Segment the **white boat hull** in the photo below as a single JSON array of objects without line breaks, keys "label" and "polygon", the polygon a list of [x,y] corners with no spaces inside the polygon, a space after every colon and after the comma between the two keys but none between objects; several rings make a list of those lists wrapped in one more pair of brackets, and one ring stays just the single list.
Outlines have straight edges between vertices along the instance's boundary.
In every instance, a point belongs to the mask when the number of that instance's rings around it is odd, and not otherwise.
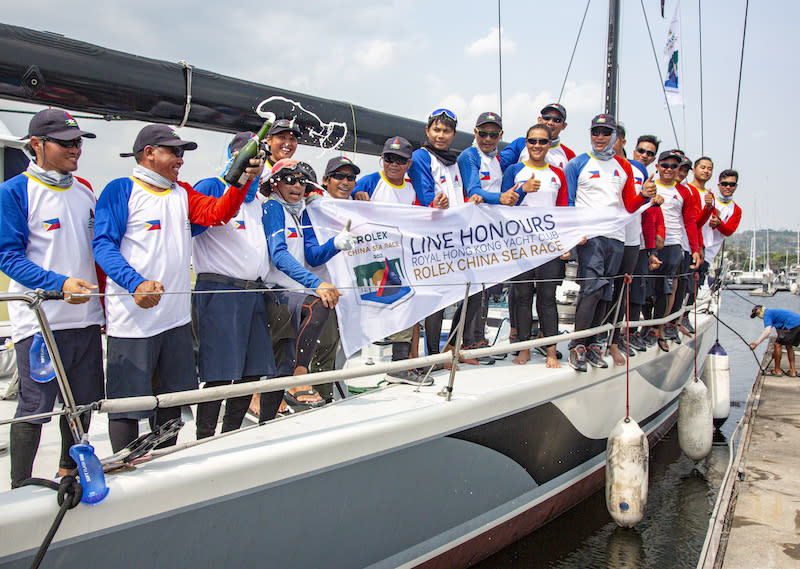
[{"label": "white boat hull", "polygon": [[[460,366],[451,402],[435,395],[448,378],[440,372],[435,385],[416,392],[410,386],[394,385],[312,411],[219,438],[108,477],[109,496],[97,506],[80,505],[68,513],[41,567],[104,566],[189,568],[251,565],[256,562],[272,567],[351,569],[358,567],[465,567],[536,529],[602,487],[607,435],[625,412],[625,367],[577,373],[567,366],[552,371],[539,365],[515,366],[508,359],[493,366]],[[631,359],[630,388],[631,414],[654,444],[675,422],[678,396],[693,372],[695,339],[684,338],[683,345],[672,344],[668,355],[653,348]],[[0,494],[0,569],[27,567],[57,510],[54,491],[28,487]],[[710,316],[698,318],[699,364],[713,341]]]}]

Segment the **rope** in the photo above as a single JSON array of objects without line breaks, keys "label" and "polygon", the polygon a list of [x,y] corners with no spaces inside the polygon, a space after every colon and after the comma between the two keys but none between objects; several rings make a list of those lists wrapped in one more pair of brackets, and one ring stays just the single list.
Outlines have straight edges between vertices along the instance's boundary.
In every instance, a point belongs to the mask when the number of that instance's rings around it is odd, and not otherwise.
[{"label": "rope", "polygon": [[52,489],[57,491],[57,500],[60,507],[53,522],[50,527],[31,565],[31,569],[37,569],[40,565],[50,545],[66,514],[67,510],[75,508],[80,502],[82,497],[82,488],[73,474],[63,476],[58,484],[51,480],[36,478],[30,478],[22,482],[21,486],[36,485]]},{"label": "rope", "polygon": [[744,24],[743,30],[739,72],[736,103],[736,108],[734,118],[734,127],[732,141],[730,167],[733,169],[735,148],[736,136],[738,121],[739,106],[741,89],[743,64],[743,60],[745,44],[747,19],[749,8],[749,0],[746,1]]},{"label": "rope", "polygon": [[576,39],[573,48],[572,52],[566,72],[564,78],[558,98],[557,102],[560,103],[565,87],[566,82],[571,68],[578,44],[586,18],[591,1],[592,0],[587,0],[586,6]]},{"label": "rope", "polygon": [[358,137],[357,134],[357,128],[355,115],[354,110],[352,103],[348,102],[351,112],[353,127],[353,153],[357,153],[357,141]]},{"label": "rope", "polygon": [[182,120],[178,126],[178,128],[184,127],[188,119],[191,107],[192,97],[192,71],[193,67],[184,60],[177,61],[178,63],[183,66],[185,81],[186,98],[185,102],[184,113]]},{"label": "rope", "polygon": [[701,6],[702,2],[698,1],[698,13],[699,45],[699,64],[700,86],[700,117],[701,151],[701,155],[705,155],[704,148],[704,115],[703,82],[703,69],[702,62],[703,64],[702,47],[702,13]]},{"label": "rope", "polygon": [[500,116],[503,117],[503,112],[502,69],[502,59],[501,26],[501,7],[500,0],[497,1],[498,16],[498,57],[499,79],[499,96]]},{"label": "rope", "polygon": [[[694,342],[694,375],[695,379],[698,379],[697,368],[698,342]],[[697,292],[697,286],[699,279],[699,274],[695,272],[694,277],[694,297],[696,300]],[[697,303],[695,302],[693,311],[694,315],[694,329],[696,334],[697,328]]]},{"label": "rope", "polygon": [[644,5],[643,0],[639,0],[641,5],[652,49],[658,72],[666,107],[668,112],[673,133],[676,143],[676,147],[680,149],[680,146],[670,106],[668,101],[664,83],[660,68],[656,51],[648,19]]}]

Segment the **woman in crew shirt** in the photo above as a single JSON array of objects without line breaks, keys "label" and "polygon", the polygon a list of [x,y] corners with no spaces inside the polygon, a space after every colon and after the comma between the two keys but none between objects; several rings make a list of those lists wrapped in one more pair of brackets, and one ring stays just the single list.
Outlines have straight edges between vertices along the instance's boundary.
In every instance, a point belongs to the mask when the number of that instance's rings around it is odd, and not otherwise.
[{"label": "woman in crew shirt", "polygon": [[[329,311],[335,307],[341,294],[334,285],[325,281],[308,269],[324,264],[340,250],[351,250],[355,243],[355,236],[347,230],[320,245],[305,227],[304,218],[306,186],[313,181],[310,176],[314,172],[308,164],[289,159],[282,159],[275,164],[268,178],[269,184],[262,185],[262,191],[269,188],[271,194],[262,207],[262,220],[273,265],[270,269],[266,281],[279,287],[273,292],[278,302],[289,307],[297,335],[294,352],[291,356],[294,362],[294,375],[306,375],[320,335],[329,315]],[[310,385],[290,388],[284,397],[292,405],[319,406],[325,402]],[[301,289],[314,291],[309,294]]]},{"label": "woman in crew shirt", "polygon": [[[546,159],[553,133],[547,125],[537,124],[528,129],[526,137],[527,160],[510,166],[504,173],[501,189],[501,203],[533,207],[568,206],[567,186],[562,169],[547,164]],[[555,291],[564,276],[564,259],[569,257],[569,253],[516,276],[512,285],[514,304],[508,308],[516,314],[517,341],[530,340],[532,329],[532,307],[534,291],[536,292],[536,309],[543,337],[558,335],[558,317]],[[546,368],[560,368],[555,344],[546,347]],[[511,361],[517,364],[525,364],[530,358],[530,349],[520,351],[518,356]],[[512,201],[508,198],[517,198]]]}]

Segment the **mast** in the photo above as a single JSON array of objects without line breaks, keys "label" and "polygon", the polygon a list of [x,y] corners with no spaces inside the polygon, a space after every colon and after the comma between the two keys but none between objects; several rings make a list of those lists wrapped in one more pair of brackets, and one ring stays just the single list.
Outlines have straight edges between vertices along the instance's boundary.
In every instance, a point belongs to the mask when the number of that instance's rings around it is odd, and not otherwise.
[{"label": "mast", "polygon": [[607,54],[607,65],[605,83],[605,113],[617,116],[617,86],[618,64],[619,32],[620,4],[620,0],[609,0],[608,29]]}]

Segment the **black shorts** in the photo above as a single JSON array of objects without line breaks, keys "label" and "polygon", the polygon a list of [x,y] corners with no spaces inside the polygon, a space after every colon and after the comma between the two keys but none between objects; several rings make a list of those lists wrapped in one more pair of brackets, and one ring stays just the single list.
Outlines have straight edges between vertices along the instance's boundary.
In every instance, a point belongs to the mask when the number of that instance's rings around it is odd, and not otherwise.
[{"label": "black shorts", "polygon": [[662,265],[655,271],[651,272],[652,294],[659,296],[665,296],[673,293],[673,280],[677,275],[681,273],[681,268],[684,261],[683,250],[679,244],[665,246],[655,254],[662,261]]},{"label": "black shorts", "polygon": [[616,239],[601,236],[589,239],[582,245],[577,245],[578,263],[578,278],[580,285],[580,296],[585,297],[599,290],[602,291],[601,299],[605,301],[611,301],[613,293],[613,279],[617,274],[621,265],[624,251],[624,243]]},{"label": "black shorts", "polygon": [[[103,384],[102,351],[99,324],[85,328],[52,331],[76,405],[83,405],[100,400],[103,396]],[[17,409],[14,417],[21,417],[53,411],[55,400],[61,398],[58,382],[54,379],[46,383],[35,382],[30,376],[29,354],[33,335],[14,344],[19,380],[19,391]],[[50,417],[29,421],[40,424],[50,421]]]},{"label": "black shorts", "polygon": [[797,347],[800,343],[800,326],[797,326],[791,329],[777,329],[777,336],[776,343],[781,345]]},{"label": "black shorts", "polygon": [[[131,338],[107,337],[107,371],[106,394],[108,399],[139,396],[149,396],[173,392],[196,389],[198,385],[190,324],[186,324],[147,338]],[[155,412],[151,410],[109,414],[110,419],[139,419],[152,416]]]}]

